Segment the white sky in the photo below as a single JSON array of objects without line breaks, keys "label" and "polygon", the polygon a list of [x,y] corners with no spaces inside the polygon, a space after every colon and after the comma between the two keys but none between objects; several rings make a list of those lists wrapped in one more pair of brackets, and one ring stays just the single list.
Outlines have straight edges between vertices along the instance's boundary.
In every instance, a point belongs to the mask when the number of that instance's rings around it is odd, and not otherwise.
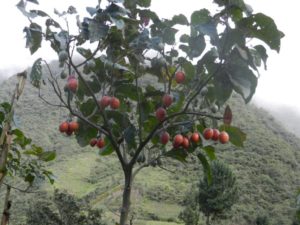
[{"label": "white sky", "polygon": [[[294,0],[277,1],[271,0],[245,0],[245,2],[251,5],[255,12],[262,12],[272,17],[277,24],[279,29],[283,31],[286,35],[282,41],[281,51],[279,55],[274,51],[269,51],[268,67],[268,71],[261,71],[261,76],[255,96],[255,100],[260,100],[261,103],[284,104],[300,111],[300,80],[297,63],[298,59],[297,55],[300,51],[299,38],[299,27],[298,20],[294,18],[298,15],[298,8]],[[19,0],[10,0],[1,2],[0,13],[0,25],[1,29],[0,44],[1,51],[0,56],[0,76],[9,76],[24,69],[32,64],[35,59],[42,57],[47,59],[56,58],[56,54],[48,49],[43,49],[31,56],[28,49],[25,49],[25,42],[23,30],[24,26],[28,25],[28,21],[18,10],[15,6]],[[170,18],[175,14],[184,13],[188,18],[192,11],[212,5],[212,0],[152,0],[152,7],[161,17]],[[85,7],[79,7],[87,5],[94,6],[97,4],[97,0],[63,0],[39,0],[43,9],[47,12],[53,12],[53,8],[57,8],[59,11],[66,10],[68,6],[73,4],[79,12],[85,12]],[[3,75],[1,71],[8,71]]]}]

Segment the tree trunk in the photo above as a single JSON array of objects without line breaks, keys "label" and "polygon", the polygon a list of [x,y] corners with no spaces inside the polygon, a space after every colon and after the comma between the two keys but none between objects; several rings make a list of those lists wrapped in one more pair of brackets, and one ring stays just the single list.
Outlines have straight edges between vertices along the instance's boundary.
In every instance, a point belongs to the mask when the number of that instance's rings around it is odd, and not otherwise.
[{"label": "tree trunk", "polygon": [[7,190],[5,199],[3,212],[2,215],[1,225],[8,225],[10,213],[9,212],[11,206],[11,202],[9,200],[11,187],[9,186],[7,186]]},{"label": "tree trunk", "polygon": [[132,168],[126,168],[128,169],[124,169],[125,180],[125,184],[123,192],[123,198],[121,212],[120,221],[120,225],[127,225],[128,218],[130,210],[130,205],[131,191],[133,178],[132,173]]}]

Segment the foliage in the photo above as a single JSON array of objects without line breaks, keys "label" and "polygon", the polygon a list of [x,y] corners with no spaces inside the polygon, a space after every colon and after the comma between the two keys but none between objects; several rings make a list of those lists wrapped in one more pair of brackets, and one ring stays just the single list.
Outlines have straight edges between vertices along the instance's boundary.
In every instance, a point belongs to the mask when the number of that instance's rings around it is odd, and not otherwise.
[{"label": "foliage", "polygon": [[[16,176],[22,178],[26,182],[27,182],[31,185],[36,178],[42,178],[47,177],[51,183],[55,182],[54,181],[53,174],[45,168],[45,162],[51,161],[55,159],[55,151],[44,151],[44,149],[31,143],[32,141],[30,138],[26,137],[22,131],[17,128],[14,128],[9,131],[11,135],[11,139],[10,150],[7,156],[7,160],[4,170],[8,175],[12,176]],[[0,106],[0,135],[5,125],[9,119],[11,106],[8,102],[3,102]]]},{"label": "foliage", "polygon": [[[207,221],[209,221],[209,218],[215,219],[225,217],[226,213],[230,211],[231,207],[237,202],[238,198],[238,190],[236,182],[236,178],[229,167],[223,163],[219,161],[213,161],[211,165],[212,173],[212,181],[210,185],[205,178],[200,181],[199,185],[199,189],[198,202],[200,211],[204,213],[204,215],[208,218]],[[206,223],[209,224],[209,222]]]},{"label": "foliage", "polygon": [[[253,104],[243,105],[240,99],[234,97],[229,103],[234,113],[233,125],[239,127],[247,133],[247,140],[244,144],[244,148],[240,148],[216,146],[217,157],[230,164],[239,183],[239,200],[232,208],[232,218],[219,222],[219,224],[233,223],[240,224],[249,224],[254,223],[258,212],[268,215],[271,211],[270,224],[277,224],[278,220],[285,224],[291,224],[295,210],[295,189],[299,183],[297,179],[299,172],[299,168],[297,163],[300,159],[299,148],[299,139],[279,125],[269,113],[261,109],[256,108]],[[106,157],[96,157],[95,149],[89,148],[78,148],[75,138],[66,138],[57,132],[57,125],[64,116],[64,113],[39,101],[36,91],[33,87],[27,86],[23,96],[18,103],[15,117],[16,123],[24,133],[30,132],[30,137],[42,143],[45,149],[56,149],[57,159],[50,164],[49,168],[55,175],[55,187],[66,190],[79,198],[84,198],[92,207],[105,207],[111,197],[120,194],[120,183],[122,179],[122,173],[116,159],[113,155]],[[132,210],[139,213],[135,220],[136,224],[150,223],[148,215],[152,213],[158,217],[162,224],[167,224],[167,219],[172,218],[180,223],[177,218],[179,213],[182,209],[182,202],[186,193],[190,188],[190,184],[198,181],[200,168],[197,162],[189,162],[189,166],[179,165],[174,162],[163,164],[165,168],[177,173],[170,173],[157,167],[150,169],[142,170],[135,180],[135,191],[139,195],[132,198]],[[25,223],[25,209],[30,207],[26,204],[40,197],[36,194],[24,195],[20,196],[12,193],[14,202],[12,211],[11,224],[20,225]],[[12,77],[0,86],[0,98],[4,100],[9,99],[8,94],[14,85],[16,78]],[[119,208],[119,198],[111,200],[108,206],[116,212]],[[44,184],[41,190],[47,190],[48,194],[52,196],[52,188]],[[112,219],[114,214],[108,214],[106,218]],[[46,94],[51,95],[51,90],[47,90]],[[55,96],[51,96],[51,101],[55,101]],[[4,192],[0,192],[1,197]]]},{"label": "foliage", "polygon": [[93,209],[89,207],[83,209],[78,199],[71,195],[66,192],[55,190],[53,200],[53,202],[39,200],[34,203],[30,207],[27,212],[27,224],[34,225],[42,224],[49,225],[71,225],[75,224],[82,225],[105,225],[102,219],[102,211]]},{"label": "foliage", "polygon": [[183,222],[184,220],[185,225],[197,225],[199,222],[199,216],[200,214],[198,200],[199,197],[197,192],[195,190],[196,187],[192,187],[191,189],[186,195],[184,203],[185,206],[183,211],[179,214],[179,220],[180,218]]},{"label": "foliage", "polygon": [[269,221],[268,217],[264,215],[265,216],[258,215],[260,216],[257,216],[255,223],[257,225],[269,225],[270,224]]},{"label": "foliage", "polygon": [[[59,99],[61,107],[68,109],[71,115],[79,119],[80,128],[76,135],[78,143],[82,146],[88,145],[91,138],[104,136],[106,146],[100,150],[100,155],[116,154],[124,172],[125,179],[124,196],[120,222],[121,225],[126,223],[130,206],[131,183],[136,173],[142,168],[159,164],[162,158],[172,158],[186,164],[189,154],[196,154],[204,168],[209,183],[211,179],[211,171],[208,160],[214,158],[214,142],[205,141],[188,145],[186,148],[169,144],[164,146],[158,141],[160,132],[166,129],[172,137],[180,133],[189,136],[192,131],[201,131],[206,127],[219,127],[218,121],[223,119],[221,111],[214,115],[230,98],[233,92],[239,93],[247,104],[254,95],[259,74],[258,69],[267,59],[266,48],[262,45],[253,46],[247,39],[254,38],[264,42],[269,48],[279,51],[282,33],[271,18],[261,13],[253,14],[242,0],[235,3],[230,2],[216,1],[220,10],[214,14],[204,8],[193,12],[190,19],[181,14],[169,19],[160,19],[149,7],[152,1],[111,1],[104,7],[99,3],[95,8],[87,7],[90,16],[80,20],[74,7],[70,6],[66,12],[54,12],[68,23],[68,18],[76,16],[79,33],[73,34],[65,27],[43,11],[27,10],[25,1],[21,0],[17,6],[25,16],[29,18],[30,25],[24,29],[27,45],[32,55],[40,48],[43,39],[49,42],[52,48],[58,55],[62,74],[66,70],[69,75],[67,83],[63,91],[57,77],[45,61],[38,59],[34,64],[30,76],[33,85],[40,88],[44,78],[40,63],[45,63],[50,74],[48,82]],[[227,122],[220,129],[229,131],[232,136],[231,144],[242,147],[246,136],[239,128],[230,126]],[[101,105],[101,97],[110,96],[118,99],[117,107],[110,105],[110,110]],[[164,108],[161,99],[164,94],[171,94],[174,100],[172,106]],[[190,33],[178,37],[177,25],[189,27]],[[74,52],[78,52],[84,59],[79,65],[74,62]],[[148,74],[157,81],[153,84],[142,85]],[[46,26],[40,25],[34,21],[35,17],[44,17]],[[143,164],[134,171],[137,163]],[[161,111],[160,116],[154,111],[158,109]],[[93,47],[92,43],[97,43],[97,48]],[[182,78],[176,77],[179,72]],[[72,77],[72,88],[69,86]],[[154,52],[154,56],[147,53]]]}]

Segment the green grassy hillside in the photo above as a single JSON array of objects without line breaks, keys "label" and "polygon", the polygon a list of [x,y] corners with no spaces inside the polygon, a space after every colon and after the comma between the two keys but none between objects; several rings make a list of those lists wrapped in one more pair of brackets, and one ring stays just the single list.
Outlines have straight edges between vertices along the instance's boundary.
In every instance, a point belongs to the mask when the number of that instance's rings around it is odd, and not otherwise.
[{"label": "green grassy hillside", "polygon": [[[247,140],[244,148],[235,148],[230,145],[217,148],[217,156],[230,165],[238,179],[240,194],[239,202],[233,207],[233,218],[220,224],[233,224],[237,225],[252,224],[258,215],[270,215],[271,224],[278,225],[288,225],[292,222],[295,200],[295,191],[300,185],[299,172],[300,152],[300,140],[280,126],[268,113],[251,105],[245,106],[239,98],[234,97],[230,103],[234,113],[233,124],[242,128],[247,134]],[[67,112],[44,104],[38,97],[38,92],[28,84],[16,110],[15,124],[22,129],[38,144],[49,150],[55,149],[57,153],[57,160],[50,166],[56,176],[56,182],[54,186],[43,184],[43,188],[50,196],[55,188],[64,189],[84,199],[93,206],[103,208],[108,221],[113,221],[116,217],[115,213],[120,205],[121,189],[123,184],[121,171],[114,155],[107,157],[99,156],[97,150],[90,148],[80,148],[73,137],[66,137],[58,132],[58,124],[67,117]],[[146,168],[138,176],[134,185],[133,202],[133,209],[136,219],[134,224],[141,225],[174,225],[182,222],[177,217],[182,208],[182,202],[186,192],[190,190],[191,185],[201,178],[201,167],[195,159],[190,159],[191,163],[188,167],[172,161],[167,165],[170,172],[156,168]],[[11,218],[14,225],[24,224],[25,209],[34,198],[38,198],[39,194],[31,194],[25,195],[14,192],[13,208]],[[12,92],[15,78],[11,78],[1,84],[0,92],[1,100],[8,99],[8,95]],[[44,90],[45,96],[50,97],[54,103],[56,99],[49,95],[49,90]]]}]

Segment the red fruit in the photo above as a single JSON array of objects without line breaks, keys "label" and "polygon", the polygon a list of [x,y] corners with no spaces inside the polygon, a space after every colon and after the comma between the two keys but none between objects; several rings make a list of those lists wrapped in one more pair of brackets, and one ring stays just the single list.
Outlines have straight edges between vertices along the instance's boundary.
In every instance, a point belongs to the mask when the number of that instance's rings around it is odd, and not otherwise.
[{"label": "red fruit", "polygon": [[212,139],[211,138],[213,137],[213,133],[214,133],[212,128],[206,128],[205,130],[204,128],[203,135],[206,140]]},{"label": "red fruit", "polygon": [[174,137],[173,142],[173,146],[174,148],[178,148],[183,142],[184,138],[181,134],[178,134]]},{"label": "red fruit", "polygon": [[229,136],[227,132],[226,131],[222,131],[221,133],[220,131],[219,137],[219,141],[223,144],[227,143],[229,140]]},{"label": "red fruit", "polygon": [[194,132],[191,136],[191,141],[195,143],[196,143],[200,141],[200,136],[198,132]]},{"label": "red fruit", "polygon": [[187,149],[188,148],[189,148],[190,143],[187,137],[183,137],[183,141],[182,144],[183,148]]},{"label": "red fruit", "polygon": [[90,143],[89,143],[91,147],[94,147],[97,143],[97,139],[96,138],[92,138],[90,141]]},{"label": "red fruit", "polygon": [[67,81],[72,80],[70,79],[75,79],[77,78],[73,75],[69,75]]},{"label": "red fruit", "polygon": [[213,135],[212,140],[217,141],[218,141],[220,132],[219,131],[218,129],[213,129]]},{"label": "red fruit", "polygon": [[141,19],[144,26],[148,26],[150,21],[150,18],[146,17],[142,17]]},{"label": "red fruit", "polygon": [[99,138],[97,142],[97,146],[100,148],[103,148],[105,146],[105,142],[104,139],[100,138]]},{"label": "red fruit", "polygon": [[69,130],[72,132],[74,132],[78,130],[79,128],[79,124],[77,123],[79,122],[73,121],[69,123]]},{"label": "red fruit", "polygon": [[165,94],[162,98],[163,105],[166,107],[169,107],[172,103],[173,99],[171,98],[173,97],[167,94]]},{"label": "red fruit", "polygon": [[77,79],[73,78],[69,79],[68,80],[67,86],[70,91],[75,92],[76,92],[78,86],[78,82]]},{"label": "red fruit", "polygon": [[118,109],[120,106],[120,100],[118,98],[114,97],[112,97],[110,101],[110,107],[113,109]]},{"label": "red fruit", "polygon": [[63,133],[68,131],[69,126],[68,122],[62,122],[59,127],[60,132]]},{"label": "red fruit", "polygon": [[181,71],[177,71],[179,72],[176,72],[175,77],[175,79],[178,84],[183,83],[185,79],[185,73]]},{"label": "red fruit", "polygon": [[111,101],[111,97],[107,96],[103,96],[99,102],[101,108],[103,109],[108,106],[110,105]]},{"label": "red fruit", "polygon": [[69,128],[66,132],[67,135],[70,136],[74,133],[73,132],[70,128],[69,126]]},{"label": "red fruit", "polygon": [[170,136],[168,132],[165,131],[161,133],[160,137],[160,141],[163,145],[167,144],[170,138]]},{"label": "red fruit", "polygon": [[160,121],[164,120],[166,116],[166,110],[162,107],[161,107],[157,109],[156,112],[156,118]]}]

